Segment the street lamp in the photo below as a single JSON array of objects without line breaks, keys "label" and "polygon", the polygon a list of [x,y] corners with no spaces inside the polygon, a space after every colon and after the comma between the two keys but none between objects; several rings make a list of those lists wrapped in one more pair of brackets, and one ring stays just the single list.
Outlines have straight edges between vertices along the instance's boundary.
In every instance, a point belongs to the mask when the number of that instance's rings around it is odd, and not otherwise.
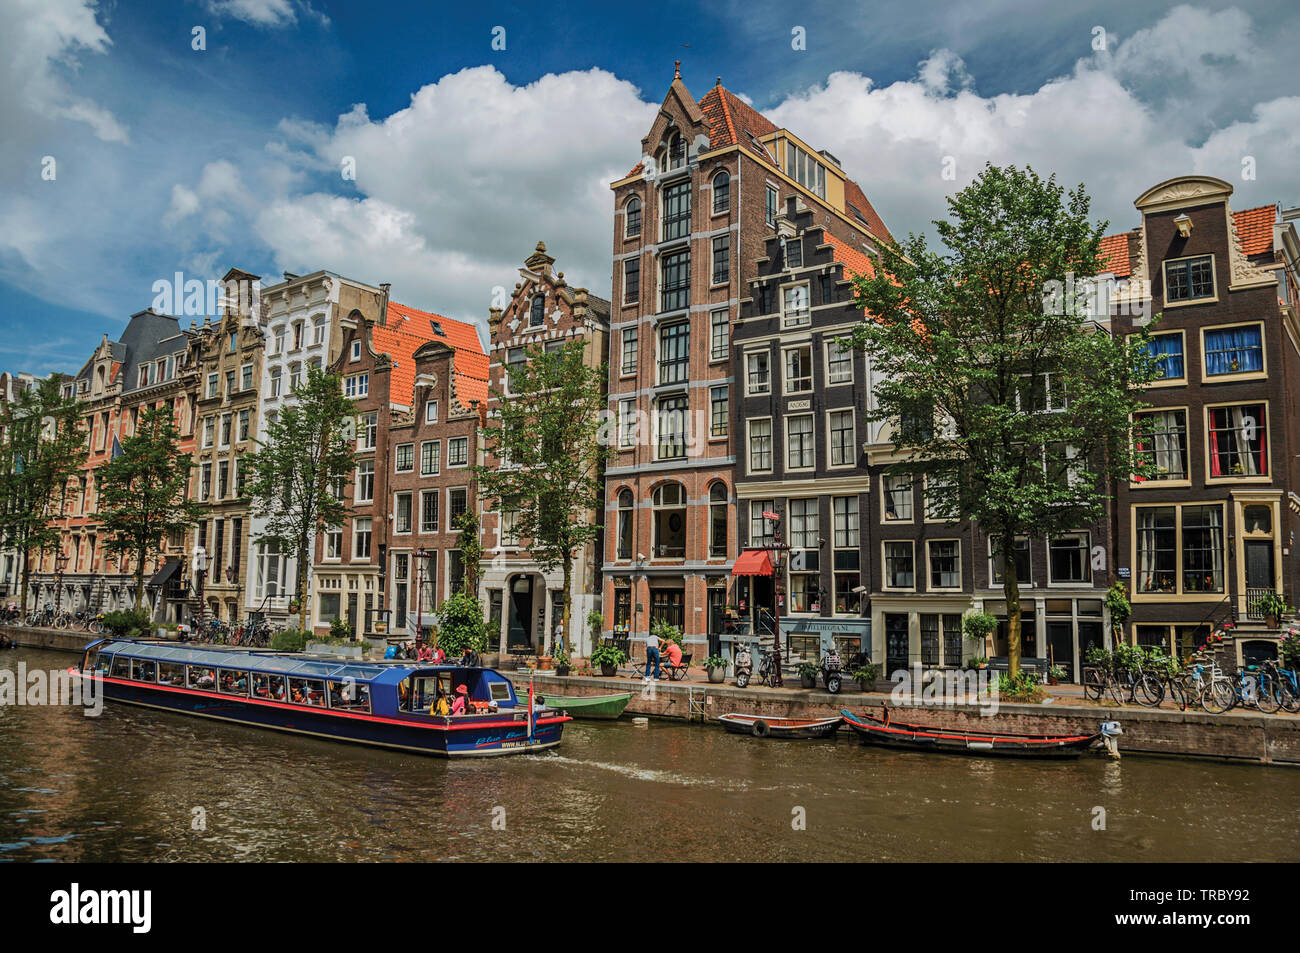
[{"label": "street lamp", "polygon": [[769,552],[773,566],[774,578],[773,648],[774,664],[773,686],[783,687],[781,660],[780,627],[780,614],[782,606],[782,556],[791,547],[782,544],[779,527],[781,516],[774,511],[766,510],[762,514],[763,519],[772,523],[771,542],[763,548]]},{"label": "street lamp", "polygon": [[417,647],[422,644],[422,613],[423,573],[426,560],[429,554],[422,546],[413,553],[417,563],[417,589],[416,593],[417,613],[417,622],[416,643]]},{"label": "street lamp", "polygon": [[199,625],[201,630],[204,620],[203,585],[206,572],[207,556],[204,547],[196,546],[193,552],[191,568],[193,576],[196,581],[196,587],[199,606]]},{"label": "street lamp", "polygon": [[226,568],[225,573],[227,583],[235,586],[236,590],[235,615],[232,619],[232,623],[236,621],[240,613],[240,598],[242,590],[242,586],[239,580],[237,566],[232,565]]}]

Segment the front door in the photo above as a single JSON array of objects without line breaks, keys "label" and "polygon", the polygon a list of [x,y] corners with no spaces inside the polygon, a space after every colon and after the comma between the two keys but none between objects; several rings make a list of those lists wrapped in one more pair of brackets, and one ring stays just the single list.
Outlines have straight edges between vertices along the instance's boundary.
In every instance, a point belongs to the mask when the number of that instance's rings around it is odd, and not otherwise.
[{"label": "front door", "polygon": [[909,655],[909,628],[908,615],[888,613],[885,615],[886,669],[881,675],[888,678],[894,671],[907,668]]},{"label": "front door", "polygon": [[358,598],[356,592],[349,594],[347,602],[347,619],[352,635],[357,633]]},{"label": "front door", "polygon": [[1090,648],[1106,648],[1101,621],[1078,621],[1078,654],[1075,658],[1076,666],[1074,671],[1076,678],[1082,671],[1083,658],[1085,659]]},{"label": "front door", "polygon": [[1049,662],[1059,666],[1065,670],[1067,680],[1073,681],[1075,675],[1073,633],[1073,624],[1069,621],[1058,621],[1048,620],[1046,624],[1047,628],[1047,641],[1049,648]]},{"label": "front door", "polygon": [[1245,540],[1245,582],[1247,590],[1258,589],[1274,590],[1273,544],[1272,540]]},{"label": "front door", "polygon": [[526,578],[514,581],[511,592],[511,609],[508,633],[508,644],[511,649],[518,647],[525,648],[531,645],[531,640],[529,627],[532,616],[532,595],[531,586]]}]

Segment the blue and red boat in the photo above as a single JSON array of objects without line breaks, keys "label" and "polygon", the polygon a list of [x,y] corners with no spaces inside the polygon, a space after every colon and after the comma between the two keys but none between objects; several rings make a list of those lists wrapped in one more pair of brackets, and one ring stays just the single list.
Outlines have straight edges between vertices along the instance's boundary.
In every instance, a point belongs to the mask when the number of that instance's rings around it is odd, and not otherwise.
[{"label": "blue and red boat", "polygon": [[[288,653],[268,653],[116,640],[98,640],[86,645],[79,671],[82,677],[95,679],[108,700],[310,736],[447,757],[494,756],[540,750],[558,745],[567,716],[518,695],[510,681],[491,668],[403,663],[375,664]],[[434,714],[440,694],[450,701],[463,695],[464,714]]]}]

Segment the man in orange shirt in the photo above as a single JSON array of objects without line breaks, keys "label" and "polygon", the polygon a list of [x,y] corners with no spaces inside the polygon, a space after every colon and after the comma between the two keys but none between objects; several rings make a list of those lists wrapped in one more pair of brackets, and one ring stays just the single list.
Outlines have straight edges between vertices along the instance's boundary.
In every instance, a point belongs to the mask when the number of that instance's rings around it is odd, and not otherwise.
[{"label": "man in orange shirt", "polygon": [[681,664],[683,653],[681,648],[675,640],[666,639],[664,651],[668,658],[668,662],[670,666],[675,668]]}]

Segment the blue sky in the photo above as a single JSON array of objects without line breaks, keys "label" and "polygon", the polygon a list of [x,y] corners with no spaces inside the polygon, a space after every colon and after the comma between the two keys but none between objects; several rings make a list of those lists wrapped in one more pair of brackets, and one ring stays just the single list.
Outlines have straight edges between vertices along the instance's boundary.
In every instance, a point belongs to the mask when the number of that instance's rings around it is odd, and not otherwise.
[{"label": "blue sky", "polygon": [[[150,306],[153,283],[175,273],[209,280],[235,265],[265,276],[327,268],[371,283],[392,282],[395,298],[416,306],[483,324],[494,288],[513,286],[517,267],[541,238],[571,281],[608,295],[612,222],[608,182],[630,169],[679,58],[686,85],[700,97],[717,77],[776,121],[838,156],[897,233],[923,229],[985,161],[1027,163],[1090,187],[1098,214],[1119,231],[1134,224],[1133,197],[1160,179],[1193,171],[1218,175],[1236,184],[1235,206],[1300,202],[1300,106],[1292,63],[1300,15],[1289,3],[1192,4],[1109,2],[1080,7],[997,0],[956,5],[929,3],[688,4],[337,3],[313,0],[179,0],[173,3],[7,0],[0,12],[0,123],[0,369],[75,371],[105,332],[115,338],[132,312]],[[491,49],[495,27],[505,28],[505,51]],[[191,48],[195,26],[205,29],[206,50]],[[949,156],[958,168],[955,181],[939,174]],[[806,33],[806,49],[791,48],[796,26]],[[354,181],[339,175],[345,157],[356,166]],[[54,179],[42,178],[48,156],[54,160]]]}]

